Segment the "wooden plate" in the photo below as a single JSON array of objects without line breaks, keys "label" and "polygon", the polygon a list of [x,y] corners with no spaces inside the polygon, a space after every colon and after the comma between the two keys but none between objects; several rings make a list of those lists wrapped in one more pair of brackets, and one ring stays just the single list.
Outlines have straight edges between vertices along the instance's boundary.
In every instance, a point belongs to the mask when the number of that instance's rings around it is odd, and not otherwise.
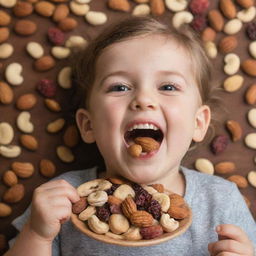
[{"label": "wooden plate", "polygon": [[71,215],[71,220],[75,227],[79,230],[86,235],[99,241],[111,244],[123,246],[137,247],[144,246],[150,246],[162,243],[163,242],[170,240],[182,234],[188,229],[192,222],[192,212],[190,208],[189,216],[178,223],[180,223],[179,228],[174,231],[170,233],[165,233],[159,237],[154,239],[133,241],[127,240],[115,239],[105,235],[102,235],[92,232],[89,228],[86,222],[79,220],[78,215],[74,214]]}]

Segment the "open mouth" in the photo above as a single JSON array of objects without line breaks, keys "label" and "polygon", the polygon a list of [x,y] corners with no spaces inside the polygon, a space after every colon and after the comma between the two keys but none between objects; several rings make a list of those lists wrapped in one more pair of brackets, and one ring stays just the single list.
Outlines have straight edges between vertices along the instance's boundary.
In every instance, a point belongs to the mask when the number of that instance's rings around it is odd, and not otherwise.
[{"label": "open mouth", "polygon": [[153,125],[149,125],[148,124],[144,125],[135,125],[125,132],[124,136],[125,142],[129,145],[136,143],[133,141],[138,137],[150,137],[155,140],[161,144],[162,141],[164,136],[162,130],[157,127]]}]

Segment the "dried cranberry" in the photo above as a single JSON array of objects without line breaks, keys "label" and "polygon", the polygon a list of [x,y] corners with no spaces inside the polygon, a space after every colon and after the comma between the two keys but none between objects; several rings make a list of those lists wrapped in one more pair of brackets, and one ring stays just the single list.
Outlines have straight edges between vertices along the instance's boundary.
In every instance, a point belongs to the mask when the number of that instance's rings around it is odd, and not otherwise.
[{"label": "dried cranberry", "polygon": [[218,154],[222,152],[226,149],[227,145],[228,145],[229,139],[227,136],[223,135],[218,135],[220,136],[216,136],[212,141],[211,144],[211,148],[214,154]]},{"label": "dried cranberry", "polygon": [[114,191],[121,185],[118,184],[113,184],[110,189],[109,189],[105,191],[108,195],[113,195]]},{"label": "dried cranberry", "polygon": [[255,21],[250,23],[249,23],[246,29],[247,34],[249,38],[249,39],[254,40],[256,40],[256,23]]},{"label": "dried cranberry", "polygon": [[152,239],[157,237],[163,234],[163,230],[162,226],[158,225],[153,225],[155,226],[145,227],[140,229],[140,233],[144,240],[145,239]]},{"label": "dried cranberry", "polygon": [[41,79],[43,80],[39,81],[37,85],[37,89],[43,96],[48,97],[52,97],[56,95],[57,87],[54,81],[47,79]]},{"label": "dried cranberry", "polygon": [[55,45],[61,45],[63,44],[65,40],[65,36],[63,32],[60,29],[52,27],[48,29],[48,33],[47,33],[49,41]]},{"label": "dried cranberry", "polygon": [[107,222],[109,220],[110,214],[111,214],[107,204],[105,204],[105,205],[101,207],[97,207],[96,212],[96,216],[102,221]]},{"label": "dried cranberry", "polygon": [[206,18],[205,17],[201,15],[196,15],[198,16],[195,16],[191,23],[190,22],[190,26],[196,31],[199,32],[203,31],[207,24]]},{"label": "dried cranberry", "polygon": [[200,14],[204,13],[209,6],[209,0],[191,0],[189,6],[190,11],[194,14]]},{"label": "dried cranberry", "polygon": [[149,204],[148,207],[147,211],[153,215],[151,216],[155,217],[153,218],[159,220],[161,216],[161,206],[157,200],[152,199]]},{"label": "dried cranberry", "polygon": [[121,205],[114,204],[110,204],[109,208],[112,215],[113,214],[121,214],[122,213],[121,209]]}]

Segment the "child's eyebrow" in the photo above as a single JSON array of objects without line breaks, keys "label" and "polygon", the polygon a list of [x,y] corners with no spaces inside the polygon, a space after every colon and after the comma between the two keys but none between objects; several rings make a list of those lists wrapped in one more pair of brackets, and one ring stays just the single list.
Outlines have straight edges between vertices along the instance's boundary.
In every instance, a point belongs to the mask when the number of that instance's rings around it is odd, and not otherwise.
[{"label": "child's eyebrow", "polygon": [[117,71],[115,71],[110,73],[105,76],[100,80],[99,87],[101,87],[103,83],[108,77],[116,75],[123,75],[123,76],[131,74],[129,72],[121,70]]}]

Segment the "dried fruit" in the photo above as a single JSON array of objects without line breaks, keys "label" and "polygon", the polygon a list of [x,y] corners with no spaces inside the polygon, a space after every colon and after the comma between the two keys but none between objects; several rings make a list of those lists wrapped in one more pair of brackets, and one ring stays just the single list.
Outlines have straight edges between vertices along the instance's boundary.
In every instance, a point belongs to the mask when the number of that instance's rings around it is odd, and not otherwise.
[{"label": "dried fruit", "polygon": [[248,36],[250,40],[256,40],[256,23],[255,21],[250,23],[249,23],[246,28],[246,31]]},{"label": "dried fruit", "polygon": [[196,15],[190,24],[190,25],[195,31],[199,32],[203,31],[207,24],[206,18],[204,16],[200,15]]},{"label": "dried fruit", "polygon": [[140,233],[143,239],[153,239],[162,235],[163,234],[163,230],[162,226],[158,225],[153,225],[155,226],[145,227],[144,227],[140,229]]},{"label": "dried fruit", "polygon": [[48,30],[47,34],[48,36],[49,41],[55,45],[61,45],[63,44],[65,40],[65,36],[63,32],[59,29],[54,27],[50,27]]},{"label": "dried fruit", "polygon": [[156,200],[152,199],[149,204],[147,210],[151,215],[152,213],[153,218],[157,220],[159,220],[161,216],[162,209],[160,203]]},{"label": "dried fruit", "polygon": [[75,214],[79,214],[84,210],[86,209],[87,205],[86,197],[82,197],[81,199],[80,197],[80,200],[76,202],[72,205],[72,212]]},{"label": "dried fruit", "polygon": [[55,83],[54,82],[54,81],[47,79],[41,79],[43,80],[39,81],[37,85],[37,89],[43,96],[47,97],[51,98],[49,97],[54,97],[56,93],[57,89],[57,87]]},{"label": "dried fruit", "polygon": [[107,222],[109,219],[111,213],[109,209],[107,204],[106,204],[101,207],[97,207],[96,210],[96,216],[102,221]]},{"label": "dried fruit", "polygon": [[189,4],[189,8],[192,13],[195,14],[201,14],[205,12],[209,6],[209,0],[191,0]]},{"label": "dried fruit", "polygon": [[213,153],[216,154],[222,153],[226,148],[229,142],[229,140],[227,136],[225,135],[218,135],[220,136],[216,136],[212,141],[211,144],[211,148]]}]

